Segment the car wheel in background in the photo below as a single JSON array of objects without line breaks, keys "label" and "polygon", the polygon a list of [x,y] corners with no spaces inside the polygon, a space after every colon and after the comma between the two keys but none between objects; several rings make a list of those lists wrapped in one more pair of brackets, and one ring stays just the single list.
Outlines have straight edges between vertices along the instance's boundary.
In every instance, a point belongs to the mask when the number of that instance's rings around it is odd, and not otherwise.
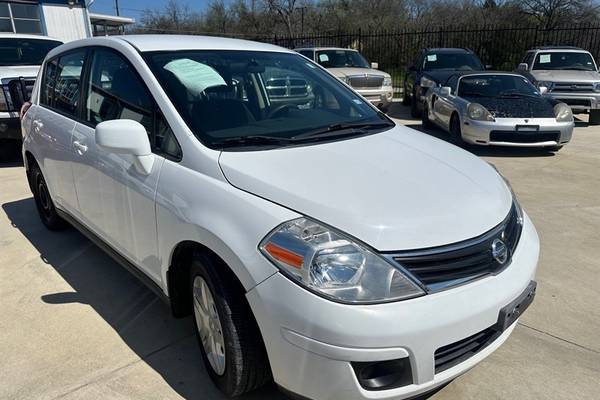
[{"label": "car wheel in background", "polygon": [[418,108],[418,102],[415,94],[413,92],[413,95],[411,101],[411,115],[413,118],[417,118],[421,117],[421,112]]},{"label": "car wheel in background", "polygon": [[450,138],[452,143],[460,147],[465,147],[465,142],[463,141],[460,123],[460,120],[457,114],[453,114],[451,118],[450,125]]},{"label": "car wheel in background", "polygon": [[590,110],[589,117],[589,125],[600,125],[600,110]]},{"label": "car wheel in background", "polygon": [[228,268],[222,265],[216,265],[208,256],[197,254],[192,262],[190,277],[194,323],[205,366],[209,375],[217,387],[228,396],[233,397],[258,388],[268,382],[272,377],[262,337],[242,291],[218,273],[216,268]]},{"label": "car wheel in background", "polygon": [[405,106],[409,106],[411,103],[411,97],[408,93],[406,86],[404,86],[403,89],[403,95],[402,104]]},{"label": "car wheel in background", "polygon": [[59,216],[52,200],[43,175],[38,165],[34,163],[31,167],[29,173],[30,186],[32,190],[37,210],[40,217],[44,225],[51,230],[62,230],[69,226],[66,221]]},{"label": "car wheel in background", "polygon": [[432,124],[429,118],[429,115],[428,104],[426,100],[423,104],[422,119],[422,127],[425,129],[430,129],[432,128]]}]

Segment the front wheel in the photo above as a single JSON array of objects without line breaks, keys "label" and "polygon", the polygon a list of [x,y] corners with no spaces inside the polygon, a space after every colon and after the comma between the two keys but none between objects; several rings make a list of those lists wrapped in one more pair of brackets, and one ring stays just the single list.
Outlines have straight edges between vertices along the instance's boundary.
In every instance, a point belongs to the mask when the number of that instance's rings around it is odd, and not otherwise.
[{"label": "front wheel", "polygon": [[600,110],[590,110],[589,115],[589,125],[600,125]]},{"label": "front wheel", "polygon": [[415,94],[413,94],[411,101],[411,117],[416,118],[418,118],[422,116],[421,112],[418,107],[418,101]]},{"label": "front wheel", "polygon": [[202,255],[197,255],[192,263],[190,278],[194,321],[204,363],[209,375],[217,387],[226,395],[232,397],[237,396],[260,387],[270,380],[271,373],[261,334],[244,297],[244,293],[232,284],[231,280],[225,279],[217,272],[217,268],[228,268],[222,265],[215,265],[209,257]]},{"label": "front wheel", "polygon": [[60,230],[64,229],[69,225],[58,214],[51,197],[46,183],[42,173],[38,165],[33,163],[29,172],[30,186],[33,193],[37,210],[43,224],[50,230]]},{"label": "front wheel", "polygon": [[462,134],[459,117],[454,113],[451,118],[450,125],[450,137],[453,144],[460,147],[464,147],[465,143],[462,137]]},{"label": "front wheel", "polygon": [[429,118],[429,114],[428,103],[426,100],[423,104],[422,121],[422,126],[424,129],[428,129],[432,128],[432,124]]}]

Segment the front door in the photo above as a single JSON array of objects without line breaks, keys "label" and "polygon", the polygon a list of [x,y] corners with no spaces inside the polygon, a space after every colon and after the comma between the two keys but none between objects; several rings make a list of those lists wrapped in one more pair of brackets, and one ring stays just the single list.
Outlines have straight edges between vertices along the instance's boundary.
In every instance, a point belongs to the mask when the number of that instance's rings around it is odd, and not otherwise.
[{"label": "front door", "polygon": [[160,282],[160,275],[155,255],[157,246],[156,230],[155,197],[159,174],[164,158],[156,155],[151,173],[146,175],[137,170],[134,164],[134,156],[112,153],[97,146],[95,140],[95,126],[100,122],[117,119],[131,119],[141,123],[151,135],[155,118],[154,103],[144,83],[124,57],[111,49],[95,49],[91,56],[90,70],[85,93],[81,123],[77,123],[73,132],[73,144],[77,159],[72,169],[83,222],[110,245],[156,280]]}]

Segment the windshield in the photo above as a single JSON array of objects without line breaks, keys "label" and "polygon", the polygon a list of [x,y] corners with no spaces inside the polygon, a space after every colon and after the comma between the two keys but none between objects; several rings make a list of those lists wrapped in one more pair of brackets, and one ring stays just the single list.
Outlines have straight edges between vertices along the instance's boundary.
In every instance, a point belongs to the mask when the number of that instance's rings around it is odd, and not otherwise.
[{"label": "windshield", "polygon": [[199,50],[150,53],[144,56],[169,97],[189,127],[204,144],[212,148],[221,148],[233,141],[240,146],[253,145],[272,138],[289,141],[299,136],[312,136],[320,130],[339,130],[350,124],[394,125],[343,84],[298,54],[279,53],[273,52]]},{"label": "windshield", "polygon": [[350,50],[339,50],[333,49],[331,50],[323,50],[317,52],[317,60],[320,65],[326,68],[343,68],[347,67],[362,68],[370,68],[369,64],[363,56],[359,52]]},{"label": "windshield", "polygon": [[596,71],[596,66],[592,57],[589,53],[583,52],[541,52],[537,54],[533,68],[533,70],[571,70],[592,71]]},{"label": "windshield", "polygon": [[474,54],[466,53],[428,53],[425,57],[423,65],[423,71],[444,70],[467,70],[465,71],[473,70],[478,71],[485,70],[480,60]]},{"label": "windshield", "polygon": [[520,97],[541,96],[536,88],[524,77],[512,75],[478,75],[462,77],[459,82],[458,95],[462,97]]},{"label": "windshield", "polygon": [[62,44],[62,42],[49,40],[10,38],[2,38],[0,41],[0,66],[40,65],[49,51]]}]

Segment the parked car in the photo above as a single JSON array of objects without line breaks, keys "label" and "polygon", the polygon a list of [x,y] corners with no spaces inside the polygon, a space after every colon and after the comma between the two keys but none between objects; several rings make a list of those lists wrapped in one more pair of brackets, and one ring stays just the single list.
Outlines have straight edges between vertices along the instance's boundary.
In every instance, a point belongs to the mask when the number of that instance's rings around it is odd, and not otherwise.
[{"label": "parked car", "polygon": [[313,47],[311,48],[299,48],[294,50],[327,69],[339,79],[350,86],[366,99],[373,104],[382,110],[386,112],[392,102],[393,96],[392,78],[389,74],[379,70],[377,63],[370,63],[356,50],[344,48],[326,47]]},{"label": "parked car", "polygon": [[426,94],[429,88],[438,86],[458,71],[484,71],[486,67],[472,50],[462,48],[426,48],[421,50],[414,64],[410,66],[405,79],[403,91],[403,105],[411,105],[411,117],[416,118],[421,117]]},{"label": "parked car", "polygon": [[[232,39],[193,36],[131,35],[73,41],[50,52],[34,89],[30,109],[23,115],[25,168],[41,220],[51,230],[74,225],[154,290],[178,316],[192,314],[207,372],[218,387],[229,396],[239,395],[273,379],[284,390],[312,399],[361,399],[400,399],[429,391],[464,373],[499,347],[509,337],[518,319],[534,298],[539,243],[535,228],[508,185],[492,166],[463,150],[393,122],[333,76],[293,51],[266,44]],[[315,96],[313,107],[271,103],[262,76],[268,68],[295,74],[309,83]]]},{"label": "parked car", "polygon": [[600,74],[596,63],[590,52],[574,47],[540,47],[528,51],[523,60],[519,65],[517,70],[532,81],[538,87],[546,87],[550,96],[570,106],[574,112],[587,112],[590,116],[589,120],[590,124],[600,124]]},{"label": "parked car", "polygon": [[451,76],[442,87],[434,87],[428,92],[424,105],[423,126],[434,124],[449,132],[454,142],[458,144],[464,144],[530,147],[545,147],[552,151],[558,151],[571,139],[574,123],[572,112],[567,105],[545,96],[522,75],[498,72],[458,73]]},{"label": "parked car", "polygon": [[0,102],[0,140],[21,140],[22,135],[19,117],[19,112],[23,103],[29,99],[38,70],[47,53],[63,42],[37,35],[12,34],[0,33],[0,81],[1,85]]}]

